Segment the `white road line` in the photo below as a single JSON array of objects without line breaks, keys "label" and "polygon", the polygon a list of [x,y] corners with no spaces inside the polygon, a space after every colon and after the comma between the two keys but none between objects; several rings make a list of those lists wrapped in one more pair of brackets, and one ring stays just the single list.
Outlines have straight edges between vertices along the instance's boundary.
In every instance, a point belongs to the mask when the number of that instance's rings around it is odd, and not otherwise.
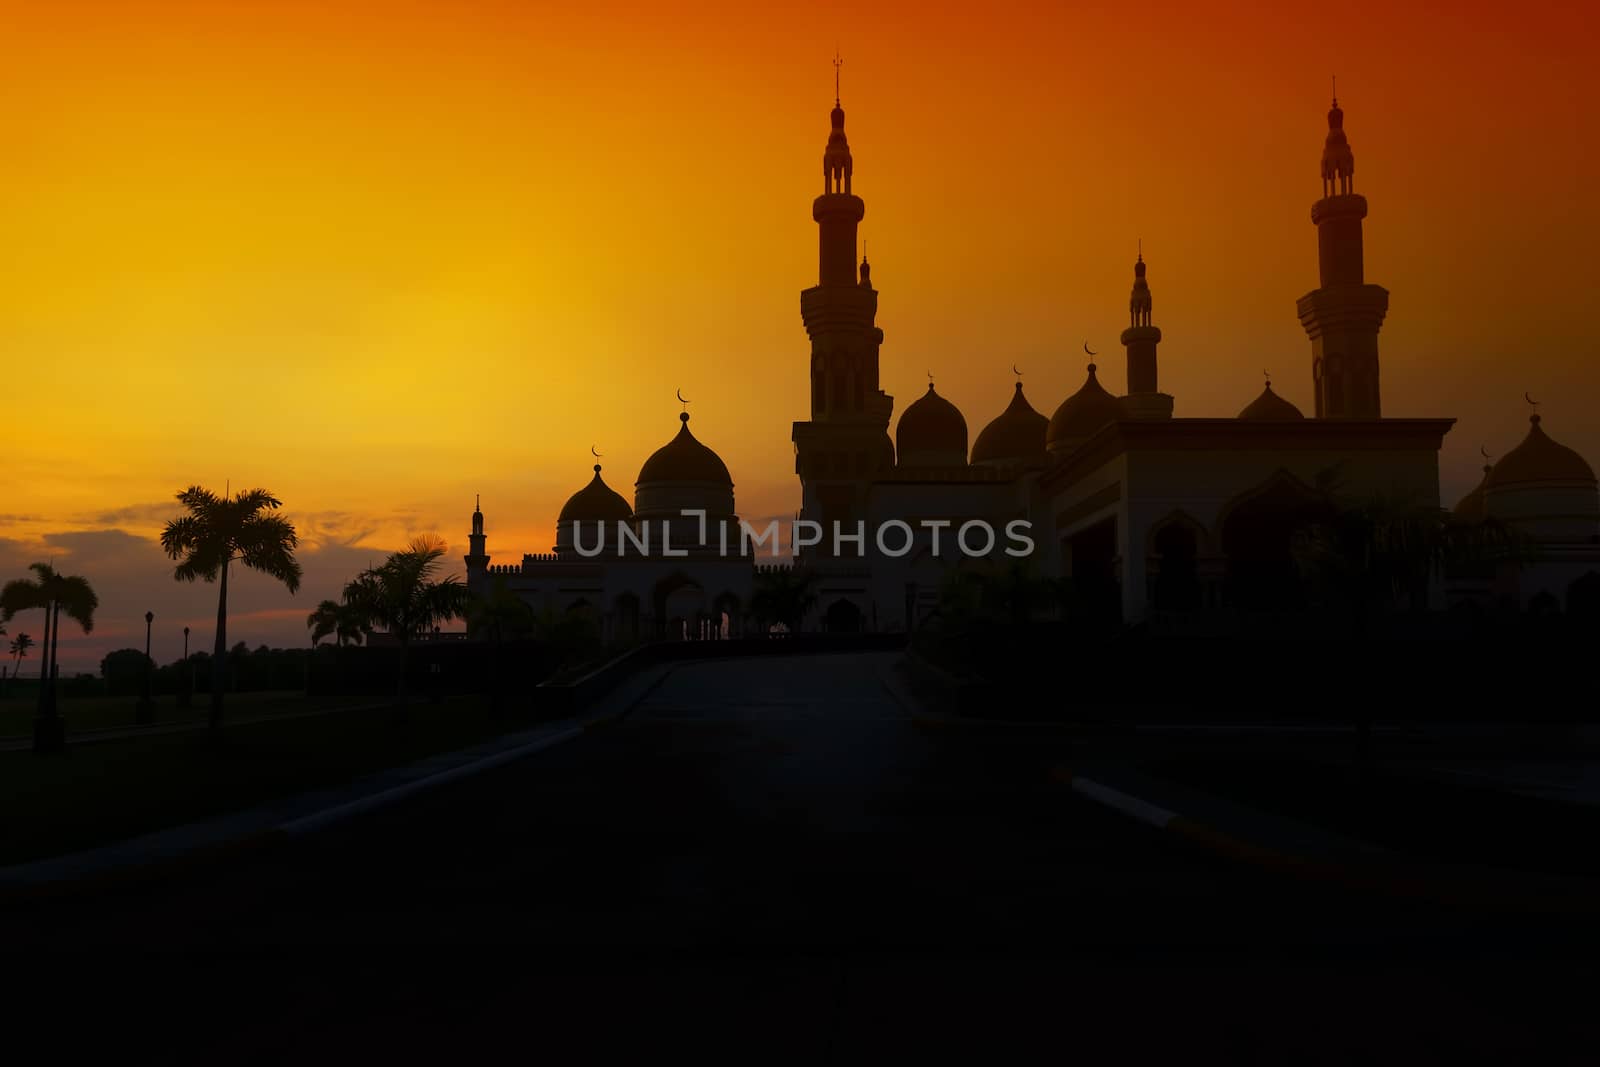
[{"label": "white road line", "polygon": [[280,824],[276,829],[290,836],[298,836],[317,831],[340,821],[395,802],[413,794],[522,758],[579,736],[584,732],[580,726],[564,730],[521,746],[516,747],[372,794]]},{"label": "white road line", "polygon": [[1176,817],[1176,813],[1088,779],[1074,776],[1071,782],[1071,789],[1144,823],[1163,829]]}]

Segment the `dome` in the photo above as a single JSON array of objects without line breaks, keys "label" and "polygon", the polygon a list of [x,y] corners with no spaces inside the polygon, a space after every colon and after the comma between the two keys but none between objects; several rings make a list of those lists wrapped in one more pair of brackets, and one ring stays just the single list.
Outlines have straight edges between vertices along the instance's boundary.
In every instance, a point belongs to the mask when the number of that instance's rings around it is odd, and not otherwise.
[{"label": "dome", "polygon": [[1493,469],[1491,465],[1484,465],[1483,470],[1483,477],[1475,488],[1459,501],[1453,511],[1455,517],[1467,522],[1478,522],[1484,519],[1486,515],[1485,497],[1490,475]]},{"label": "dome", "polygon": [[984,428],[973,445],[971,459],[974,464],[1043,460],[1045,456],[1045,435],[1050,420],[1033,409],[1024,396],[1022,383],[1018,381],[1015,386],[1014,396],[1007,408]]},{"label": "dome", "polygon": [[1097,365],[1090,363],[1085,384],[1075,393],[1062,402],[1049,421],[1046,441],[1047,447],[1053,454],[1071,450],[1105,426],[1124,417],[1125,413],[1120,401],[1101,386],[1096,377]]},{"label": "dome", "polygon": [[1593,470],[1577,452],[1552,440],[1542,429],[1540,415],[1530,416],[1530,429],[1524,440],[1495,464],[1485,483],[1486,488],[1502,488],[1533,483],[1572,482],[1594,484],[1596,480]]},{"label": "dome", "polygon": [[705,483],[732,488],[731,475],[721,458],[712,450],[697,440],[688,428],[689,417],[686,412],[680,415],[681,427],[674,439],[651,455],[640,470],[636,487],[650,483],[689,482]]},{"label": "dome", "polygon": [[967,462],[968,431],[965,419],[955,405],[938,395],[931,381],[926,393],[906,409],[899,420],[896,431],[898,462],[900,466],[964,466]]},{"label": "dome", "polygon": [[626,499],[607,485],[601,477],[601,465],[595,464],[593,480],[569,498],[559,514],[558,523],[563,527],[572,522],[605,522],[626,521],[632,517],[632,508]]},{"label": "dome", "polygon": [[1273,421],[1285,421],[1302,420],[1304,416],[1297,406],[1273,392],[1270,381],[1268,380],[1261,395],[1240,412],[1238,418],[1242,420]]}]

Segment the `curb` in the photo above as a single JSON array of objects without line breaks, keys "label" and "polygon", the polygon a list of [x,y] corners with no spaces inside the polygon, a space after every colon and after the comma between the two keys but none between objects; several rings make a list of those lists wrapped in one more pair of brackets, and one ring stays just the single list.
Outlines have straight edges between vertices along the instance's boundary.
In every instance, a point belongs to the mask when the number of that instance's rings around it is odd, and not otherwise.
[{"label": "curb", "polygon": [[1478,868],[1434,866],[1374,846],[1370,856],[1353,856],[1343,859],[1320,858],[1248,840],[1060,766],[1051,770],[1051,776],[1081,796],[1139,822],[1231,860],[1314,881],[1333,883],[1352,889],[1464,908],[1513,908],[1589,918],[1600,916],[1600,880]]}]

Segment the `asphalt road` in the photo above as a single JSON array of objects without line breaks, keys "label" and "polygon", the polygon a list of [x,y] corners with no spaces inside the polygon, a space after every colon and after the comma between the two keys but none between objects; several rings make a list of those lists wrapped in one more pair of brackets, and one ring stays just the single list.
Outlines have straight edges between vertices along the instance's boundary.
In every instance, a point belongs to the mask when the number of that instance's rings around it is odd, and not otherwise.
[{"label": "asphalt road", "polygon": [[1047,728],[920,726],[881,682],[892,655],[836,655],[684,663],[620,722],[525,760],[244,861],[102,898],[29,904],[4,916],[11,977],[56,1012],[101,1023],[64,1032],[165,1058],[300,1063],[369,1058],[471,1061],[510,1048],[595,1054],[717,1047],[762,1063],[936,1053],[1009,1058],[1030,1050],[1109,1055],[1129,1063],[1159,1056],[1270,1063],[1562,1061],[1564,1048],[1592,1050],[1600,1031],[1583,997],[1596,978],[1588,937],[1536,919],[1505,922],[1335,891],[1198,852],[1072,795],[1049,778],[1049,767],[1073,756],[1071,740]]}]

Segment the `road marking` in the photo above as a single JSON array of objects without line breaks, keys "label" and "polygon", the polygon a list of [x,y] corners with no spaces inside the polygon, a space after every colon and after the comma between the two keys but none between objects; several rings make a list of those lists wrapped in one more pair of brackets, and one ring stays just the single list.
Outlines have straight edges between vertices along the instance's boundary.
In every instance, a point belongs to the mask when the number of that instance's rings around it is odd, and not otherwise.
[{"label": "road marking", "polygon": [[1086,778],[1071,776],[1069,785],[1073,790],[1135,819],[1160,829],[1165,829],[1178,817],[1176,813],[1139,798],[1122,792]]},{"label": "road marking", "polygon": [[466,776],[484,771],[538,752],[579,736],[584,732],[582,727],[570,727],[544,738],[430,775],[280,824],[275,829],[291,837],[315,832],[335,823],[403,799],[413,794],[442,785]]}]

